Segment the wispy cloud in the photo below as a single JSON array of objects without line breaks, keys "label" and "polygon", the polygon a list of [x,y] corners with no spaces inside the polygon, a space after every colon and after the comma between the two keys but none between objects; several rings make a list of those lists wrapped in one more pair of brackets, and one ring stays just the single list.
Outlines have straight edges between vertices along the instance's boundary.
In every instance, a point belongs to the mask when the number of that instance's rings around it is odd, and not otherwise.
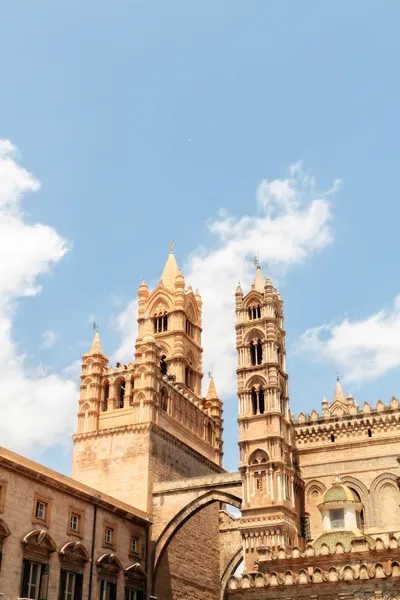
[{"label": "wispy cloud", "polygon": [[393,369],[400,367],[400,294],[394,300],[392,308],[381,310],[363,319],[355,320],[344,319],[339,323],[326,324],[306,330],[300,338],[295,348],[296,351],[312,359],[329,363],[337,366],[340,370],[342,376],[345,381],[359,383],[376,379],[384,375]]},{"label": "wispy cloud", "polygon": [[[289,167],[287,177],[261,181],[257,190],[256,206],[252,213],[234,217],[222,209],[216,219],[208,224],[209,230],[216,236],[214,248],[199,247],[189,256],[183,270],[187,284],[199,289],[203,300],[203,324],[204,370],[212,363],[219,394],[226,395],[234,393],[236,388],[236,369],[234,292],[239,279],[245,292],[250,288],[254,271],[251,266],[251,259],[258,251],[261,263],[268,264],[269,269],[282,275],[289,269],[308,260],[312,255],[332,242],[330,223],[331,215],[329,196],[336,192],[340,184],[337,179],[327,192],[318,193],[315,179],[302,170],[301,163]],[[121,333],[121,343],[115,354],[121,360],[132,360],[136,332],[137,302],[134,298],[117,317],[117,327]]]},{"label": "wispy cloud", "polygon": [[[38,278],[50,271],[52,265],[58,262],[68,251],[68,244],[50,227],[39,224],[26,224],[21,204],[24,194],[38,190],[40,186],[36,178],[17,163],[15,147],[7,140],[0,140],[0,259],[2,266],[0,273],[0,408],[2,416],[0,423],[0,437],[3,444],[20,451],[26,452],[35,449],[36,455],[40,450],[58,443],[67,432],[72,431],[74,425],[78,390],[75,382],[65,377],[47,373],[45,368],[28,369],[25,365],[23,356],[12,337],[12,322],[18,297],[38,294],[41,289]],[[55,342],[52,332],[45,332],[43,340],[48,348]]]},{"label": "wispy cloud", "polygon": [[43,332],[42,337],[42,347],[46,349],[49,349],[53,347],[58,341],[58,334],[55,332],[51,330],[47,330]]}]

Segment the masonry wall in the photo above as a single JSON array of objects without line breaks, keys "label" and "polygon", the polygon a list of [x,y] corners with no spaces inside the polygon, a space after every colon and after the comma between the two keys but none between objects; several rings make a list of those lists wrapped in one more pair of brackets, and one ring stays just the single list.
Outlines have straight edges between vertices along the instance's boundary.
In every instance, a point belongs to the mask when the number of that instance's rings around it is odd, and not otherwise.
[{"label": "masonry wall", "polygon": [[[80,542],[85,545],[90,556],[92,551],[92,537],[94,513],[94,505],[65,491],[59,490],[4,468],[0,467],[0,481],[7,484],[3,510],[0,514],[0,519],[9,527],[11,534],[4,539],[3,556],[0,574],[0,593],[4,593],[4,600],[14,600],[19,597],[20,591],[24,548],[21,541],[30,531],[43,528],[51,535],[57,546],[57,551],[51,554],[50,563],[48,593],[47,597],[51,600],[59,598],[60,570],[61,565],[58,552],[67,542]],[[115,553],[125,569],[134,563],[140,562],[145,570],[145,557],[147,532],[145,528],[129,520],[118,516],[111,511],[98,506],[97,511],[94,551],[94,563],[100,558],[104,553]],[[50,502],[50,520],[47,527],[34,522],[33,515],[35,493],[45,497]],[[68,534],[69,512],[70,507],[83,513],[83,535]],[[115,527],[116,537],[115,545],[111,548],[104,544],[104,522]],[[88,599],[90,563],[86,562],[83,571],[83,600]],[[117,600],[123,600],[125,587],[124,574],[120,571],[117,581]],[[130,555],[130,541],[132,536],[139,538],[139,554],[134,556]],[[97,570],[94,564],[92,580],[93,584],[92,593],[93,599],[98,597],[98,587]]]},{"label": "masonry wall", "polygon": [[151,511],[149,489],[150,425],[138,425],[109,430],[105,432],[96,432],[92,434],[84,434],[76,437],[73,452],[72,474],[73,478],[146,512]]},{"label": "masonry wall", "polygon": [[[324,490],[330,487],[337,472],[343,481],[357,492],[364,506],[365,532],[371,535],[386,537],[389,532],[400,531],[400,496],[397,479],[400,475],[400,467],[397,459],[400,455],[400,441],[398,429],[394,426],[380,430],[373,429],[372,437],[368,437],[367,431],[346,431],[331,442],[329,437],[324,442],[317,437],[296,440],[297,444],[301,475],[305,482],[305,509],[311,518],[311,533],[314,538],[321,532],[321,521],[318,506]],[[308,425],[296,426],[297,432],[305,430]],[[310,430],[315,425],[309,424]]]},{"label": "masonry wall", "polygon": [[150,443],[150,450],[149,469],[151,482],[168,481],[172,481],[222,472],[222,468],[201,455],[160,428],[153,426]]},{"label": "masonry wall", "polygon": [[155,593],[159,600],[219,600],[220,594],[220,558],[219,535],[219,503],[214,503],[204,508],[189,519],[176,534],[170,543],[161,561],[156,580]]}]

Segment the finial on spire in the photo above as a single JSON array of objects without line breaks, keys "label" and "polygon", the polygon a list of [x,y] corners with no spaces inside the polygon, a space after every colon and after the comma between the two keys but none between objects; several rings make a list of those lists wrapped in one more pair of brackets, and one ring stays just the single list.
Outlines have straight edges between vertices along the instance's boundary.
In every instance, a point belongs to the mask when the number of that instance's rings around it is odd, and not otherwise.
[{"label": "finial on spire", "polygon": [[174,242],[172,239],[170,242],[170,253],[172,254],[174,251]]},{"label": "finial on spire", "polygon": [[337,375],[337,381],[340,381],[339,374],[338,372]]},{"label": "finial on spire", "polygon": [[97,332],[99,331],[99,328],[96,322],[94,320],[92,324],[93,329]]},{"label": "finial on spire", "polygon": [[213,377],[213,365],[212,363],[209,372],[208,370],[208,375],[209,379],[212,379]]},{"label": "finial on spire", "polygon": [[259,252],[258,251],[253,260],[253,264],[256,268],[260,268]]},{"label": "finial on spire", "polygon": [[339,472],[336,472],[335,475],[334,483],[341,483],[341,480]]}]

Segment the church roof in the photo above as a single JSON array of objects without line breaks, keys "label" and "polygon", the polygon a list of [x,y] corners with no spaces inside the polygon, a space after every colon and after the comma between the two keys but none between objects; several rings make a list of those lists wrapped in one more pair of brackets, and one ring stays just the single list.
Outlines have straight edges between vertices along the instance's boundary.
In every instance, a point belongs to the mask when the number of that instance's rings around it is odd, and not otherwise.
[{"label": "church roof", "polygon": [[163,285],[169,289],[173,290],[174,288],[175,279],[180,273],[173,251],[172,246],[170,252],[162,273],[161,278]]}]

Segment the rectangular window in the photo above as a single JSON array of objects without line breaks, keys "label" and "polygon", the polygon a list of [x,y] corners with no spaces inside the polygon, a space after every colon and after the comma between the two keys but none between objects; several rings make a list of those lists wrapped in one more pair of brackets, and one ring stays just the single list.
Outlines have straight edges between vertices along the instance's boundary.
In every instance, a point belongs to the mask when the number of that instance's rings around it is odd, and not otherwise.
[{"label": "rectangular window", "polygon": [[100,582],[100,599],[98,600],[116,600],[116,583],[114,583],[102,579]]},{"label": "rectangular window", "polygon": [[134,553],[138,553],[139,543],[138,545],[138,540],[136,537],[132,537],[131,540],[131,552]]},{"label": "rectangular window", "polygon": [[110,527],[106,526],[105,529],[104,535],[104,539],[105,543],[110,545],[113,544],[113,536],[114,530]]},{"label": "rectangular window", "polygon": [[82,574],[75,573],[61,569],[60,574],[60,587],[59,600],[81,600],[82,596],[82,584],[83,578]]},{"label": "rectangular window", "polygon": [[144,600],[144,591],[140,590],[135,590],[127,588],[126,587],[125,594],[125,600]]},{"label": "rectangular window", "polygon": [[345,523],[344,522],[344,509],[335,509],[329,511],[330,515],[331,530],[332,529],[337,529],[344,528]]},{"label": "rectangular window", "polygon": [[21,595],[22,598],[28,598],[32,600],[46,600],[47,596],[47,589],[49,565],[42,564],[37,562],[25,559],[23,562],[22,576]]},{"label": "rectangular window", "polygon": [[75,513],[71,513],[70,522],[70,528],[72,531],[79,532],[80,530],[80,515],[79,515]]},{"label": "rectangular window", "polygon": [[46,513],[47,505],[44,501],[37,500],[36,505],[35,515],[37,519],[45,521],[46,519]]}]

